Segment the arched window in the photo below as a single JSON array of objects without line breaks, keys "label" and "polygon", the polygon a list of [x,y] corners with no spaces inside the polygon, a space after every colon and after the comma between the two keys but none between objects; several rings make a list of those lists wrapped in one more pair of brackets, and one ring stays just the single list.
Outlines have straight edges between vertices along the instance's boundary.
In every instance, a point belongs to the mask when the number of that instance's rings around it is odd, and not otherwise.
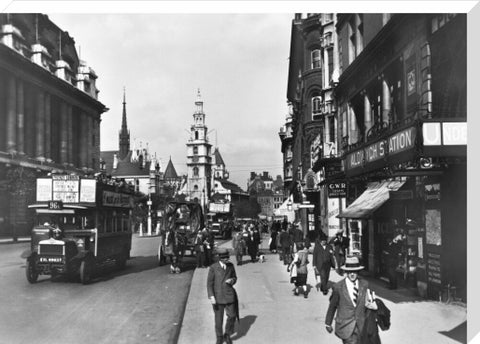
[{"label": "arched window", "polygon": [[311,53],[311,68],[313,69],[317,68],[321,68],[321,53],[320,49],[313,49]]},{"label": "arched window", "polygon": [[195,140],[198,140],[199,136],[198,131],[195,131]]},{"label": "arched window", "polygon": [[198,191],[198,185],[194,185],[194,191]]},{"label": "arched window", "polygon": [[193,176],[197,177],[199,175],[199,171],[198,167],[194,167],[193,170]]},{"label": "arched window", "polygon": [[199,147],[195,146],[193,148],[193,154],[196,155],[198,154],[198,148]]},{"label": "arched window", "polygon": [[321,108],[322,98],[316,92],[312,97],[312,116],[315,115],[321,114]]}]

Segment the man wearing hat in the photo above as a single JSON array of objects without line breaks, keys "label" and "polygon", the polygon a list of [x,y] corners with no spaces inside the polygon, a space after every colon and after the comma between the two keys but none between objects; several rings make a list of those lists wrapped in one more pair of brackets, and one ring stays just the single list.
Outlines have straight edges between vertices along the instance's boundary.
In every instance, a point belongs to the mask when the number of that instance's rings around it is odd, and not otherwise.
[{"label": "man wearing hat", "polygon": [[334,238],[330,241],[330,245],[332,245],[334,249],[335,258],[338,264],[337,271],[340,275],[342,273],[341,272],[339,268],[344,264],[345,260],[346,251],[349,245],[349,241],[348,238],[343,236],[343,230],[338,230]]},{"label": "man wearing hat", "polygon": [[326,316],[325,322],[327,331],[330,333],[334,330],[331,325],[336,312],[335,325],[335,334],[342,339],[344,344],[358,344],[360,334],[364,326],[366,315],[366,309],[376,310],[377,306],[368,289],[368,282],[358,278],[359,271],[363,269],[357,256],[347,256],[345,262],[341,269],[346,273],[347,277],[335,284],[333,290]]},{"label": "man wearing hat", "polygon": [[[234,333],[235,318],[239,319],[238,310],[238,298],[235,290],[232,286],[237,282],[237,277],[234,266],[229,260],[229,253],[227,249],[219,248],[217,251],[218,261],[210,266],[207,278],[207,291],[208,297],[212,303],[215,317],[215,330],[217,339],[216,343],[220,344],[224,342],[228,344],[232,343],[230,336]],[[223,325],[224,311],[227,316],[224,335],[223,329]]]}]

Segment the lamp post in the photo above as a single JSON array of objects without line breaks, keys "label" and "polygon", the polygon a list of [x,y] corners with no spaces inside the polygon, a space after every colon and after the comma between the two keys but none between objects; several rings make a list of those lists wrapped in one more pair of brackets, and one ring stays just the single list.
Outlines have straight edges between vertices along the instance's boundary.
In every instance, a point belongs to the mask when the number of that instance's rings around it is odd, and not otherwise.
[{"label": "lamp post", "polygon": [[152,232],[152,226],[151,209],[152,202],[151,200],[150,191],[149,193],[149,198],[147,202],[148,208],[147,226],[147,232],[148,236],[151,236]]}]

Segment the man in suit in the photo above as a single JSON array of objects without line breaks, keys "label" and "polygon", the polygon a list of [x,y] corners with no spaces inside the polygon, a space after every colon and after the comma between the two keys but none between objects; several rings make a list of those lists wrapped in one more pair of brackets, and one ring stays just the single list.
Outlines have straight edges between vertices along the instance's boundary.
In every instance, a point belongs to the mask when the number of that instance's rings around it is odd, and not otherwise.
[{"label": "man in suit", "polygon": [[376,310],[377,306],[374,300],[368,296],[368,282],[358,278],[359,271],[363,269],[357,256],[348,256],[342,269],[347,275],[347,277],[335,284],[326,316],[325,322],[327,331],[330,333],[334,330],[331,325],[336,312],[335,325],[335,334],[342,339],[344,344],[359,344],[360,334],[364,326],[366,315],[366,309]]},{"label": "man in suit", "polygon": [[[234,266],[229,260],[229,253],[227,249],[217,249],[218,261],[210,266],[207,278],[207,291],[208,297],[212,303],[215,317],[215,330],[217,339],[216,343],[221,344],[225,341],[226,344],[231,344],[232,342],[230,337],[234,331],[235,319],[238,318],[238,300],[237,295],[233,286],[236,282],[237,278]],[[227,316],[224,335],[223,329],[223,325],[224,311]]]},{"label": "man in suit", "polygon": [[[314,268],[315,276],[317,283],[317,292],[318,290],[318,284],[320,284],[320,289],[324,295],[328,294],[328,284],[330,273],[331,267],[338,268],[333,251],[330,245],[327,245],[327,239],[325,234],[322,231],[317,238],[315,242],[313,253],[313,259],[312,264]],[[318,283],[318,278],[320,278],[320,283]]]}]

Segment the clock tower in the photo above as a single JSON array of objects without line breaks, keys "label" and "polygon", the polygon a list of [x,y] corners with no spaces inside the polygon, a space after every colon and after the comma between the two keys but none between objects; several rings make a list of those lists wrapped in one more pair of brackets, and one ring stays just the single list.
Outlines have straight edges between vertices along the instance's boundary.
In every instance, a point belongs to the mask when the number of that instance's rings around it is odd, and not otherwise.
[{"label": "clock tower", "polygon": [[211,187],[211,171],[212,167],[211,146],[208,139],[208,129],[205,123],[205,114],[203,108],[203,102],[198,88],[197,97],[195,103],[195,111],[193,115],[193,123],[190,128],[190,137],[187,142],[187,200],[194,201],[200,203],[204,209],[209,199]]}]

